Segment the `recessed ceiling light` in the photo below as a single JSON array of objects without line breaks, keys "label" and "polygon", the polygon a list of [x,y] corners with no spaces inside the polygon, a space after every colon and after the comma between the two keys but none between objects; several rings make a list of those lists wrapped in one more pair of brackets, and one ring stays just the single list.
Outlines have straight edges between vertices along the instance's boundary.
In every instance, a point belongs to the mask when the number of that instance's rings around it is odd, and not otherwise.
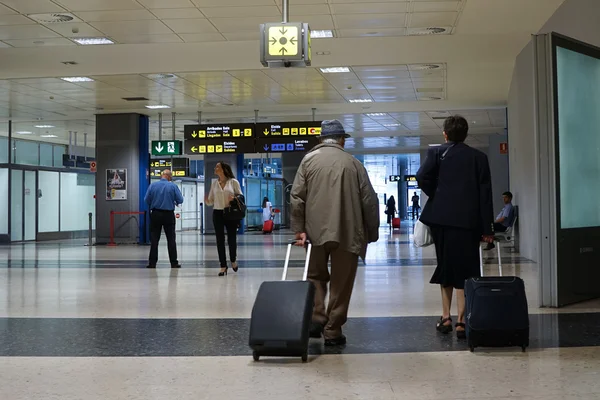
[{"label": "recessed ceiling light", "polygon": [[42,129],[47,129],[54,128],[54,126],[52,125],[37,125],[34,127]]},{"label": "recessed ceiling light", "polygon": [[33,133],[34,132],[26,131],[19,131],[15,132],[16,134],[25,135],[29,135]]},{"label": "recessed ceiling light", "polygon": [[334,36],[333,31],[331,30],[313,30],[309,33],[312,39],[325,38],[333,38]]},{"label": "recessed ceiling light", "polygon": [[391,124],[384,124],[385,127],[397,127],[402,125],[399,123],[393,123]]},{"label": "recessed ceiling light", "polygon": [[114,44],[115,42],[107,38],[99,37],[95,38],[72,38],[73,41],[81,45],[103,45]]},{"label": "recessed ceiling light", "polygon": [[167,105],[166,105],[146,105],[145,107],[149,109],[167,109],[171,107]]},{"label": "recessed ceiling light", "polygon": [[368,113],[367,116],[372,117],[386,116],[388,114],[384,113]]},{"label": "recessed ceiling light", "polygon": [[350,68],[348,67],[330,67],[326,68],[320,68],[320,71],[323,73],[345,73],[350,72]]},{"label": "recessed ceiling light", "polygon": [[63,77],[62,80],[73,83],[86,82],[93,82],[94,80],[88,77]]},{"label": "recessed ceiling light", "polygon": [[369,103],[374,101],[371,99],[350,99],[349,102],[352,103]]},{"label": "recessed ceiling light", "polygon": [[40,137],[45,138],[56,138],[57,136],[58,135],[48,134],[43,134],[45,135],[40,135]]},{"label": "recessed ceiling light", "polygon": [[441,144],[429,144],[429,147],[437,147],[441,146]]}]

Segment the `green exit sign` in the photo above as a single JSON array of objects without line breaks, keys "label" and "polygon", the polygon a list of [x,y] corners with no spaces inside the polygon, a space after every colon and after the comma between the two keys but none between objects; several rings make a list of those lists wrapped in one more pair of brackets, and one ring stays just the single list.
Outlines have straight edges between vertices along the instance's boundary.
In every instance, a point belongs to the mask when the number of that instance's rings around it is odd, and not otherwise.
[{"label": "green exit sign", "polygon": [[181,141],[174,140],[168,141],[163,140],[161,141],[152,141],[151,147],[152,145],[151,151],[152,155],[156,156],[173,155],[182,155],[182,150]]}]

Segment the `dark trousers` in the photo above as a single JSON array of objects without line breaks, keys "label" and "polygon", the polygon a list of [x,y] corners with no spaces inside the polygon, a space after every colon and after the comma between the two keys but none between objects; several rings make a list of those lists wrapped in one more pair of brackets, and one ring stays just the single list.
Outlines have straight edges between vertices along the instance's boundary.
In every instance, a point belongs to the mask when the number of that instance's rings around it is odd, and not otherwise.
[{"label": "dark trousers", "polygon": [[494,230],[495,232],[499,232],[501,233],[506,232],[508,228],[502,224],[500,223],[494,223]]},{"label": "dark trousers", "polygon": [[[339,244],[330,242],[322,246],[314,246],[312,250],[308,274],[308,279],[316,286],[312,321],[324,325],[324,339],[336,339],[342,335],[342,326],[347,322],[347,316],[358,265],[358,256],[339,248]],[[329,284],[329,300],[326,306],[326,300]],[[331,259],[331,273],[328,269],[328,264]]]},{"label": "dark trousers", "polygon": [[176,226],[176,221],[174,211],[164,210],[152,210],[150,216],[151,249],[150,248],[149,263],[152,266],[156,266],[158,259],[158,246],[163,228],[164,229],[167,241],[169,257],[171,265],[178,265],[178,260],[176,244],[176,236],[175,232]]},{"label": "dark trousers", "polygon": [[419,213],[420,207],[418,206],[413,206],[412,209],[412,219],[415,220],[415,215],[417,220],[418,218],[419,220]]},{"label": "dark trousers", "polygon": [[225,220],[223,210],[213,210],[213,223],[215,231],[220,265],[223,268],[227,267],[227,263],[225,245],[225,229],[227,233],[227,242],[228,242],[230,258],[231,262],[237,262],[237,231],[239,223],[238,221],[229,221]]}]

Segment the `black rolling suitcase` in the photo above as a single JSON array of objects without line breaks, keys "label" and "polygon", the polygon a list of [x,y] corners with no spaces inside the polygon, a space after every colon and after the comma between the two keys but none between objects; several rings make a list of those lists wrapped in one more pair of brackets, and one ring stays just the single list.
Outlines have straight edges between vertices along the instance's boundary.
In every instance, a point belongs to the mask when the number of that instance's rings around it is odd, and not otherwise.
[{"label": "black rolling suitcase", "polygon": [[261,356],[278,356],[301,357],[303,362],[307,362],[308,356],[309,330],[312,317],[315,289],[313,284],[307,280],[308,269],[312,245],[307,243],[305,268],[302,281],[286,281],[290,255],[293,246],[290,242],[287,250],[283,274],[281,281],[263,282],[260,287],[252,310],[250,327],[249,344],[253,351],[253,360],[258,361]]},{"label": "black rolling suitcase", "polygon": [[529,324],[528,307],[523,279],[516,277],[503,277],[501,273],[499,277],[485,277],[468,279],[465,284],[466,310],[466,332],[468,345],[471,351],[478,347],[509,347],[514,346],[521,347],[524,352],[529,345]]}]

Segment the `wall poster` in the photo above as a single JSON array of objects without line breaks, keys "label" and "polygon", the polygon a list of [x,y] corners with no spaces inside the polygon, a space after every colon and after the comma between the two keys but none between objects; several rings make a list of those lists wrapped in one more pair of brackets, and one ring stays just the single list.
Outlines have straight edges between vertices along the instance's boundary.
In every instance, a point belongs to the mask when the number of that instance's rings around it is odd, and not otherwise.
[{"label": "wall poster", "polygon": [[106,172],[107,183],[106,188],[106,200],[127,200],[127,169],[107,169]]}]

